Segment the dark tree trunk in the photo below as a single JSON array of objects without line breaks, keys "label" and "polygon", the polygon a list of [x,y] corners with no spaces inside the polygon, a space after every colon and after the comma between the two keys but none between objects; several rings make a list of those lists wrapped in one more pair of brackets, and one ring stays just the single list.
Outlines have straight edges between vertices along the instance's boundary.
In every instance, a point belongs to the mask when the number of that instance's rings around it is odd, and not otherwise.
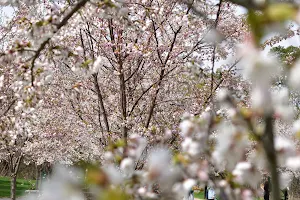
[{"label": "dark tree trunk", "polygon": [[269,196],[270,196],[270,192],[269,187],[270,189],[269,183],[269,179],[265,182],[264,187],[264,200],[269,200],[270,199]]},{"label": "dark tree trunk", "polygon": [[286,189],[282,192],[284,192],[284,200],[288,200],[288,190]]},{"label": "dark tree trunk", "polygon": [[207,192],[208,194],[207,186],[205,186],[204,193],[204,199],[208,199],[208,197]]},{"label": "dark tree trunk", "polygon": [[[97,93],[98,99],[98,105],[100,106],[101,110],[99,111],[102,115],[104,120],[106,130],[104,131],[108,132],[110,131],[109,126],[106,110],[104,104],[103,97],[101,91],[100,86],[98,82],[98,74],[93,74],[94,81],[94,85]],[[99,123],[101,123],[100,120],[100,115],[99,118]]]},{"label": "dark tree trunk", "polygon": [[11,177],[11,189],[10,194],[11,200],[16,200],[16,186],[17,174],[12,174]]},{"label": "dark tree trunk", "polygon": [[120,105],[122,116],[123,124],[121,130],[122,130],[123,138],[126,144],[127,144],[128,130],[126,123],[125,123],[127,119],[127,108],[126,89],[125,80],[123,70],[122,62],[120,60],[120,65],[119,69],[120,73],[119,77],[120,81],[120,89],[119,87],[120,93]]},{"label": "dark tree trunk", "polygon": [[[268,115],[264,117],[265,123],[266,125],[263,137],[262,136],[262,141],[269,167],[269,171],[271,176],[270,179],[272,180],[268,180],[268,191],[270,192],[271,191],[272,196],[272,200],[280,200],[281,195],[279,185],[279,176],[277,170],[277,165],[278,167],[277,161],[277,157],[274,144],[274,120],[272,114],[268,114]],[[269,193],[268,193],[266,197],[267,198],[269,198]]]},{"label": "dark tree trunk", "polygon": [[41,178],[41,171],[39,166],[37,164],[36,169],[36,187],[35,185],[36,189],[37,190],[38,190],[40,186],[41,182],[40,184]]}]

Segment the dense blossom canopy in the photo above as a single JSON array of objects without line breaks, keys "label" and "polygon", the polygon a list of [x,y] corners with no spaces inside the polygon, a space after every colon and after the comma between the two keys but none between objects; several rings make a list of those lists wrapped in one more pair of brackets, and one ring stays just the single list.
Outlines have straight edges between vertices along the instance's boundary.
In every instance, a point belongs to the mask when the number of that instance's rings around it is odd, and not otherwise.
[{"label": "dense blossom canopy", "polygon": [[[213,186],[222,199],[253,199],[262,194],[259,185],[267,175],[271,177],[274,200],[280,199],[279,188],[284,189],[300,167],[297,144],[300,126],[298,119],[293,123],[297,110],[295,104],[299,87],[298,73],[300,66],[296,58],[283,60],[281,55],[267,55],[262,49],[299,33],[289,23],[299,22],[298,4],[291,2],[246,1],[161,0],[62,0],[46,1],[32,0],[14,1],[0,0],[0,5],[14,8],[12,19],[1,23],[0,32],[1,49],[0,54],[0,123],[1,137],[0,156],[10,164],[12,177],[16,177],[21,162],[41,164],[45,162],[84,166],[85,174],[75,169],[58,168],[51,181],[41,188],[41,199],[65,199],[69,198],[84,199],[84,192],[75,188],[84,188],[84,178],[93,196],[105,199],[182,199],[195,186]],[[247,9],[247,14],[239,15],[237,5]],[[281,33],[273,38],[275,31]],[[57,190],[55,195],[50,190]]]}]

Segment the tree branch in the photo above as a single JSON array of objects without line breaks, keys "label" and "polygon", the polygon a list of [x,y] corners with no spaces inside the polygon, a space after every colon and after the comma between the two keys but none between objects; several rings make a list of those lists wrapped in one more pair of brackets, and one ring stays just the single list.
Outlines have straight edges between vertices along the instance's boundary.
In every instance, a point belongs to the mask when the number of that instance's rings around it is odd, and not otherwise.
[{"label": "tree branch", "polygon": [[[68,20],[80,9],[90,0],[82,0],[78,2],[74,7],[63,19],[60,23],[56,25],[56,29],[53,32],[53,34],[57,33],[63,26],[67,24]],[[35,66],[35,62],[36,60],[40,55],[42,51],[43,50],[44,50],[46,46],[50,41],[53,38],[49,37],[43,42],[37,50],[35,54],[32,59],[31,66],[31,85],[34,86],[34,71],[33,71]]]}]

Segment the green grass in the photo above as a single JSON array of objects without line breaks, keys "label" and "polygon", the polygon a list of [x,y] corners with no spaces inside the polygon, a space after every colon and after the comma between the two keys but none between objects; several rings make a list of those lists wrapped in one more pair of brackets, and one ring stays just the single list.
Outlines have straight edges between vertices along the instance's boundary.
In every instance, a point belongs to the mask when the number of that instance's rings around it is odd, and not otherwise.
[{"label": "green grass", "polygon": [[[23,195],[25,191],[26,190],[30,190],[35,188],[35,181],[31,180],[19,179],[17,179],[17,184],[16,195],[19,196]],[[0,197],[9,197],[10,195],[10,177],[0,177]]]},{"label": "green grass", "polygon": [[200,199],[204,199],[204,191],[200,191],[194,190],[194,197]]}]

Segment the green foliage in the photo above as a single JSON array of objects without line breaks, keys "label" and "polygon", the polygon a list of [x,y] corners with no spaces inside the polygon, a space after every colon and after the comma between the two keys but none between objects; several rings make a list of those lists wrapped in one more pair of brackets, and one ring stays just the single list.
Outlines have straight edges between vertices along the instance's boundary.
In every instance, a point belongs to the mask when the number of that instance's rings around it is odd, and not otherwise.
[{"label": "green foliage", "polygon": [[[30,190],[35,189],[35,181],[33,180],[17,179],[17,184],[16,195],[19,196],[23,195],[26,190]],[[0,177],[0,197],[9,197],[10,195],[10,177]]]},{"label": "green foliage", "polygon": [[[293,64],[300,56],[300,48],[298,47],[292,46],[286,47],[280,46],[276,46],[278,47],[274,47],[269,51],[272,53],[277,56],[279,60],[289,65],[289,64]],[[290,60],[290,61],[287,60],[291,59]]]},{"label": "green foliage", "polygon": [[247,21],[249,23],[250,27],[252,30],[256,44],[260,44],[260,41],[263,36],[263,26],[264,16],[259,13],[251,10],[248,12],[248,16]]},{"label": "green foliage", "polygon": [[296,9],[293,5],[286,3],[277,3],[273,4],[270,4],[264,9],[260,11],[251,10],[251,8],[248,12],[248,16],[247,20],[249,24],[253,34],[256,43],[259,47],[261,40],[265,34],[265,27],[272,24],[283,23],[286,21],[295,19],[297,14],[297,7]]},{"label": "green foliage", "polygon": [[[272,53],[285,65],[289,68],[293,66],[295,63],[300,57],[300,47],[290,46],[286,47],[280,46],[276,46],[278,47],[274,47],[269,51]],[[299,103],[300,95],[299,93],[294,91],[290,95],[292,96],[290,96],[292,103],[296,110],[296,117],[298,118],[300,114],[300,105]],[[285,77],[281,77],[274,85],[281,86],[285,85]],[[300,133],[296,133],[296,137],[300,137]]]},{"label": "green foliage", "polygon": [[88,68],[89,64],[90,64],[94,61],[90,59],[85,61],[81,64],[82,69],[83,68]]},{"label": "green foliage", "polygon": [[265,16],[267,16],[267,19],[273,22],[280,22],[292,19],[296,16],[297,12],[297,9],[292,5],[288,3],[279,3],[275,4],[270,4],[265,11]]}]

